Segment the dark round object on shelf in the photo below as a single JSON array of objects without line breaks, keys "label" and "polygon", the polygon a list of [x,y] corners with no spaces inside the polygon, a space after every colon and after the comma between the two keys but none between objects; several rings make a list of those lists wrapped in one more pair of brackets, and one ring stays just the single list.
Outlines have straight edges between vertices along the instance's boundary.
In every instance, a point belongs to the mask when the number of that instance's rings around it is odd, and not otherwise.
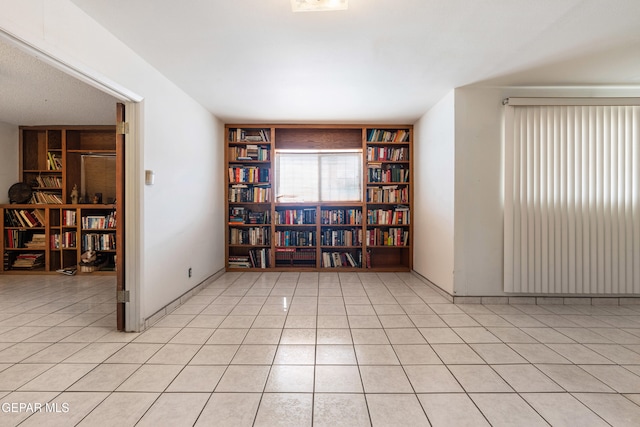
[{"label": "dark round object on shelf", "polygon": [[19,182],[10,186],[8,193],[10,203],[16,203],[20,204],[24,203],[28,203],[30,199],[32,194],[32,190],[30,186],[23,182]]}]

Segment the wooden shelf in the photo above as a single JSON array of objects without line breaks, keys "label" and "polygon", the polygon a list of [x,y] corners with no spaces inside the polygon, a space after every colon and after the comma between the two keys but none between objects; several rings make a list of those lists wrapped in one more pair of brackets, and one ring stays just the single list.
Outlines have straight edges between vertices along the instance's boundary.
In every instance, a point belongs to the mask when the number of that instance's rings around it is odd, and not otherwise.
[{"label": "wooden shelf", "polygon": [[[116,160],[124,154],[117,150],[115,126],[101,126],[22,126],[19,131],[20,171],[23,182],[37,184],[32,187],[33,193],[53,194],[63,203],[53,203],[56,199],[40,199],[50,203],[0,205],[0,238],[5,264],[12,262],[10,254],[32,251],[45,254],[45,267],[31,270],[3,270],[2,273],[44,272],[51,273],[62,267],[77,264],[86,242],[94,248],[105,247],[100,252],[107,257],[108,264],[114,264],[115,250],[104,246],[113,244],[116,235],[121,232],[118,228],[98,229],[82,229],[81,218],[85,216],[98,216],[107,217],[116,210],[115,204],[71,204],[71,191],[75,184],[81,189],[84,177],[85,190],[89,193],[102,193],[103,200],[116,199],[116,193],[123,184],[122,178],[116,175]],[[46,247],[41,249],[25,248],[8,248],[5,241],[9,230],[24,230],[45,235]],[[7,226],[6,218],[14,215],[7,212],[18,209],[42,211],[44,218],[44,227],[23,228]],[[56,236],[61,246],[66,235],[66,243],[75,242],[75,246],[54,248],[52,242]],[[66,212],[73,212],[76,224],[68,225],[64,218]],[[53,164],[60,165],[59,169],[51,169],[53,155]],[[85,159],[90,153],[93,164]]]},{"label": "wooden shelf", "polygon": [[[245,207],[248,211],[265,213],[271,216],[271,224],[228,223],[225,229],[225,238],[228,243],[232,229],[262,228],[270,234],[271,245],[225,245],[225,258],[228,271],[411,271],[413,252],[412,245],[414,228],[409,224],[366,224],[367,210],[379,208],[391,210],[398,206],[405,206],[412,210],[413,192],[413,147],[413,126],[332,125],[226,124],[224,138],[227,143],[227,161],[225,169],[225,204],[228,216],[234,207]],[[276,177],[274,171],[277,149],[329,149],[337,147],[362,150],[363,155],[362,170],[363,180],[361,201],[310,202],[278,201],[274,184]],[[408,246],[367,246],[365,233],[374,230],[384,232],[391,228],[399,229],[408,234]],[[237,166],[257,167],[269,170],[270,183],[230,182],[228,169]],[[233,186],[242,184],[255,188],[269,188],[269,202],[229,202],[229,195]],[[316,246],[277,246],[282,240],[276,239],[275,232],[294,231],[314,232]],[[365,202],[370,188],[398,185],[400,195],[410,202]],[[381,169],[407,170],[407,182],[370,182],[368,178],[375,175],[368,175],[369,166],[382,165]],[[276,223],[275,217],[285,210],[315,210],[316,222],[308,224],[298,224]],[[321,216],[326,210],[358,210],[357,216],[362,216],[362,224],[339,223],[322,223]],[[347,230],[362,234],[363,245],[333,246],[321,245],[322,233],[335,229],[338,234],[332,237],[352,243],[351,236],[346,240],[342,232]],[[363,267],[322,267],[324,253],[347,253],[363,263]],[[268,268],[240,268],[229,264],[230,257],[238,257],[239,262],[246,262],[257,250],[267,257]],[[270,160],[242,160],[233,158],[248,145],[256,145],[262,148],[261,155]],[[366,141],[375,129],[408,139],[404,141]],[[257,139],[257,135],[268,135],[269,141],[236,141],[237,135],[241,130]],[[381,190],[371,190],[372,196],[392,199],[399,198],[395,193],[389,194]],[[373,152],[373,156],[403,159],[399,160],[368,160],[368,155]],[[307,254],[285,259],[286,252],[294,254],[301,251]],[[307,212],[294,214],[300,217],[314,214]],[[234,217],[239,217],[243,212],[234,211]],[[246,195],[235,192],[234,198]],[[391,146],[394,150],[382,150]],[[375,147],[374,153],[369,147]]]}]

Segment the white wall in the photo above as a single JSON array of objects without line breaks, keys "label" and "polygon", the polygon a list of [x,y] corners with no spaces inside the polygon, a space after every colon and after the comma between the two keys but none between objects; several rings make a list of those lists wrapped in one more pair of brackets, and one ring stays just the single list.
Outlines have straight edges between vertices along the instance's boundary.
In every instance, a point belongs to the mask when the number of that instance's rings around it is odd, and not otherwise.
[{"label": "white wall", "polygon": [[503,167],[503,112],[502,99],[509,97],[614,97],[618,96],[627,97],[640,96],[640,89],[573,88],[497,88],[467,87],[456,90],[456,107],[455,202],[455,291],[456,295],[494,296],[505,295],[503,291],[503,221],[502,213]]},{"label": "white wall", "polygon": [[4,204],[9,203],[8,192],[10,186],[19,181],[19,154],[18,150],[19,142],[19,131],[18,126],[11,125],[0,121],[0,204]]},{"label": "white wall", "polygon": [[[140,284],[140,322],[224,266],[223,180],[220,170],[223,164],[222,123],[121,42],[68,0],[28,0],[22,1],[0,0],[0,28],[66,63],[99,79],[127,89],[144,98],[144,108],[141,117],[140,159],[138,176],[128,176],[140,198],[143,214],[140,224],[129,224],[142,240],[137,265],[126,267],[138,269]],[[155,186],[143,186],[143,169],[152,169],[156,176]],[[188,267],[193,268],[193,278],[186,277]]]},{"label": "white wall", "polygon": [[454,293],[454,237],[455,129],[455,92],[451,91],[422,117],[414,126],[415,140],[413,165],[415,186],[413,200],[414,254],[413,269],[450,294]]}]

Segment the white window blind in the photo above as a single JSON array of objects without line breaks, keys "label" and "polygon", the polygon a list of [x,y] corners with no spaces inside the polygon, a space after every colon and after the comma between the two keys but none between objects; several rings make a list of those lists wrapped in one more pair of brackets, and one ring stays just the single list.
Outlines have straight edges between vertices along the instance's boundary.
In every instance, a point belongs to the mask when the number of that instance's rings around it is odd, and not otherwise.
[{"label": "white window blind", "polygon": [[541,101],[516,103],[510,101],[506,108],[505,135],[504,252],[504,288],[505,292],[572,294],[631,294],[640,292],[640,214],[638,201],[640,189],[640,106],[634,105],[541,105]]},{"label": "white window blind", "polygon": [[362,150],[341,151],[337,150],[326,151],[278,150],[276,154],[276,194],[279,202],[356,201],[362,201]]}]

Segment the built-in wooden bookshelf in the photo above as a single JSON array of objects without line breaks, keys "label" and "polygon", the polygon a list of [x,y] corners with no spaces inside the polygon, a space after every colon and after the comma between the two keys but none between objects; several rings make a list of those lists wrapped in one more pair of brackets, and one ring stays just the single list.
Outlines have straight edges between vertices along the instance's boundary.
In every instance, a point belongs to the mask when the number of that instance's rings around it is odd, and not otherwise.
[{"label": "built-in wooden bookshelf", "polygon": [[[97,261],[93,270],[114,271],[116,262],[116,246],[117,222],[115,217],[116,207],[116,188],[123,185],[122,178],[116,176],[116,162],[117,154],[115,126],[20,126],[20,173],[22,180],[32,187],[32,196],[28,203],[0,205],[0,248],[3,258],[3,272],[49,272],[77,266],[83,252],[90,250],[97,252]],[[77,188],[78,199],[72,198],[73,187]]]},{"label": "built-in wooden bookshelf", "polygon": [[[3,261],[3,272],[51,272],[64,268],[76,267],[83,252],[91,250],[96,252],[99,269],[103,271],[113,271],[115,267],[116,239],[117,222],[115,214],[116,205],[80,205],[58,204],[41,205],[27,204],[14,204],[0,206],[0,212],[3,220],[0,226]],[[33,261],[32,265],[25,261]]]},{"label": "built-in wooden bookshelf", "polygon": [[[413,231],[410,217],[413,206],[412,181],[413,126],[287,125],[229,125],[225,126],[227,158],[225,199],[228,216],[226,231],[226,268],[230,271],[262,270],[361,271],[408,271],[412,269],[412,249]],[[346,148],[362,151],[362,192],[360,200],[344,202],[294,202],[279,200],[276,191],[276,153],[278,149],[323,149]]]}]

